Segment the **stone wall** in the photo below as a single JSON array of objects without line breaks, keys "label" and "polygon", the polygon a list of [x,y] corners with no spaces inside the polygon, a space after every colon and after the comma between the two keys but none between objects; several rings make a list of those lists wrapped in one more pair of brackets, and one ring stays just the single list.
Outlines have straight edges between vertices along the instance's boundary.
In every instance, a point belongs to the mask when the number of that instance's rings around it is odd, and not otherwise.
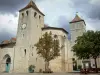
[{"label": "stone wall", "polygon": [[[6,71],[6,60],[7,60],[7,57],[5,57],[5,55],[9,55],[11,59],[11,63],[10,63],[10,72],[13,72],[13,69],[14,69],[14,64],[13,64],[14,63],[14,48],[10,48],[9,46],[4,48],[0,48],[0,72],[3,72]],[[5,58],[4,57],[5,57]]]}]

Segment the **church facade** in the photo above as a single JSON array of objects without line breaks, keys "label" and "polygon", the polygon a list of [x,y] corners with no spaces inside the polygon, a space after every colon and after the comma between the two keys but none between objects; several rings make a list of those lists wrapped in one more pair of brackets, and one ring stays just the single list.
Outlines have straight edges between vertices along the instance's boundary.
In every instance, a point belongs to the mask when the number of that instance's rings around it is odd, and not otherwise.
[{"label": "church facade", "polygon": [[59,40],[61,49],[60,52],[60,56],[57,58],[51,61],[50,62],[50,69],[54,72],[72,72],[73,70],[73,63],[72,58],[74,58],[73,55],[73,51],[72,53],[71,48],[75,43],[75,41],[77,37],[82,35],[85,31],[85,29],[86,25],[84,20],[82,19],[77,15],[75,17],[70,23],[71,35],[71,40],[68,40],[68,32],[64,29],[63,28],[51,27],[44,25],[44,17],[45,15],[41,12],[33,1],[30,1],[28,5],[19,11],[19,16],[18,25],[17,34],[16,38],[12,38],[9,40],[4,40],[0,45],[0,72],[9,72],[22,73],[26,73],[28,72],[28,68],[30,65],[34,65],[35,67],[35,72],[39,72],[40,69],[44,70],[45,66],[44,66],[45,64],[43,58],[38,55],[36,51],[36,47],[33,45],[36,44],[38,42],[39,38],[40,37],[46,32],[52,32],[52,37],[54,37],[56,35]]}]

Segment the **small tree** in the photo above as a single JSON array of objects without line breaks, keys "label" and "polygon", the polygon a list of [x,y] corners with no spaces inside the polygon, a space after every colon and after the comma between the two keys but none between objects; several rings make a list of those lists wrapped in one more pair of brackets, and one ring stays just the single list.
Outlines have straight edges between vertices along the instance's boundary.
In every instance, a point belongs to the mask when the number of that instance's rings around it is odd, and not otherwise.
[{"label": "small tree", "polygon": [[83,34],[83,35],[78,37],[76,41],[76,43],[73,47],[73,50],[72,50],[76,56],[80,59],[86,59],[93,58],[95,62],[96,73],[97,71],[98,73],[97,68],[97,64],[96,60],[100,55],[100,31],[95,31],[97,32],[91,31],[87,31],[87,32]]},{"label": "small tree", "polygon": [[43,58],[45,61],[45,71],[47,72],[49,69],[49,62],[59,56],[60,56],[60,55],[59,51],[60,53],[59,40],[52,37],[52,33],[51,32],[49,33],[45,32],[47,33],[43,34],[43,35],[40,39],[39,37],[39,41],[35,44],[37,52],[37,54],[39,54],[42,58],[43,56]]}]

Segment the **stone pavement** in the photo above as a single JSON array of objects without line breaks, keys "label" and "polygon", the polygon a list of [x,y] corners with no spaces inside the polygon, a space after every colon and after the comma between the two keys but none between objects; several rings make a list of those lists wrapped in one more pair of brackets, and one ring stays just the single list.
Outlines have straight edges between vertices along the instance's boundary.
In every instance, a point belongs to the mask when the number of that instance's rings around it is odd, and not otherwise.
[{"label": "stone pavement", "polygon": [[50,74],[44,73],[0,73],[0,75],[100,75],[100,73],[98,74],[86,74],[74,73],[48,73]]}]

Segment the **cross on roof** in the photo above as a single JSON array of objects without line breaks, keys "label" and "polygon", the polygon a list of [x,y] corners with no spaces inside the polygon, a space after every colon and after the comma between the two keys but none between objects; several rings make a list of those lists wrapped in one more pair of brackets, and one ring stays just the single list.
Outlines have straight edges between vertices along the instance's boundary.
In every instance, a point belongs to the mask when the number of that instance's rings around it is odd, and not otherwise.
[{"label": "cross on roof", "polygon": [[77,16],[78,12],[76,12],[76,14]]}]

